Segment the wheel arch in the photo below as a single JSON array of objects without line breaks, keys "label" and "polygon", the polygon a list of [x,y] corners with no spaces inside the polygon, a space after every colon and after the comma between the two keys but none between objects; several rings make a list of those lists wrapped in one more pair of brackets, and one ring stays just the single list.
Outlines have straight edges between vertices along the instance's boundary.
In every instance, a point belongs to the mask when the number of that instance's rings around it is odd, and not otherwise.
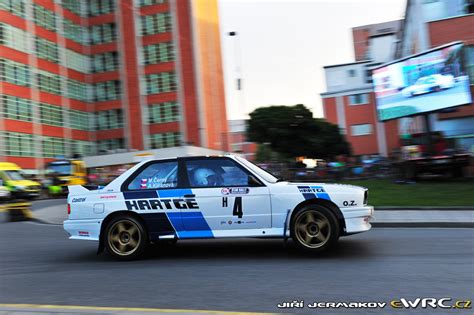
[{"label": "wheel arch", "polygon": [[104,248],[104,238],[103,240],[104,231],[109,222],[115,218],[121,216],[129,216],[134,218],[140,222],[145,230],[145,233],[149,234],[148,233],[148,228],[146,223],[144,219],[137,213],[133,211],[127,210],[118,210],[120,211],[115,211],[108,214],[103,220],[101,224],[100,232],[99,237],[99,244],[97,254],[103,252]]},{"label": "wheel arch", "polygon": [[312,205],[318,205],[323,207],[327,209],[332,212],[338,221],[340,229],[340,235],[344,235],[346,229],[344,217],[341,211],[337,205],[331,201],[326,199],[314,198],[303,201],[296,206],[293,210],[291,214],[289,223],[291,227],[294,217],[299,210],[307,206]]}]

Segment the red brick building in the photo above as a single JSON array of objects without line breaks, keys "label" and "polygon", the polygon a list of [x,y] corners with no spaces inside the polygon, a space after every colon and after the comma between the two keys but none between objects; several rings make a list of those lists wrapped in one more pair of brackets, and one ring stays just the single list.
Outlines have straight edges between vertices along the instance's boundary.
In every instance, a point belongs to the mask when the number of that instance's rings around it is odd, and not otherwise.
[{"label": "red brick building", "polygon": [[106,152],[152,149],[189,144],[220,150],[228,150],[228,136],[223,81],[217,0],[202,1],[178,0],[18,0],[0,2],[0,161],[12,161],[27,169],[41,169],[46,162],[56,157],[75,154],[90,155]]},{"label": "red brick building", "polygon": [[354,155],[378,154],[387,155],[398,146],[397,131],[398,126],[396,122],[380,123],[377,119],[374,94],[372,89],[370,68],[388,61],[393,57],[396,48],[394,44],[400,25],[400,21],[392,21],[384,23],[361,26],[353,29],[355,62],[345,64],[326,66],[324,68],[326,78],[327,92],[322,93],[324,116],[328,121],[338,125],[352,147]]},{"label": "red brick building", "polygon": [[[399,147],[399,138],[401,134],[424,131],[423,120],[419,117],[399,119],[382,123],[377,120],[374,94],[371,84],[371,69],[383,63],[425,51],[455,41],[462,41],[465,46],[465,63],[471,84],[471,92],[474,92],[474,14],[474,4],[466,0],[442,0],[434,1],[408,0],[404,20],[364,26],[353,28],[354,50],[356,62],[348,64],[324,67],[328,91],[322,94],[325,116],[329,121],[338,124],[345,133],[356,155],[367,154],[377,154],[388,155],[394,149]],[[448,138],[453,138],[457,146],[474,153],[474,104],[452,108],[448,111],[429,114],[433,131],[440,131]]]}]

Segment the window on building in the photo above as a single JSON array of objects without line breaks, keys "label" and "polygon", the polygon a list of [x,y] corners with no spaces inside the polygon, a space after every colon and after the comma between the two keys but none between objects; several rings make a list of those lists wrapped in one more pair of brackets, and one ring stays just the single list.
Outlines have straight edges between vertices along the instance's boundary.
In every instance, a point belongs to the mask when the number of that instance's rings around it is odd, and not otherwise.
[{"label": "window on building", "polygon": [[78,43],[85,45],[89,44],[89,40],[88,31],[86,28],[82,27],[79,25],[74,23],[70,20],[66,18],[63,18],[63,36]]},{"label": "window on building", "polygon": [[39,5],[35,4],[33,4],[34,23],[44,28],[53,31],[57,30],[56,29],[56,17],[55,13]]},{"label": "window on building", "polygon": [[29,39],[28,33],[20,29],[4,23],[0,23],[0,44],[19,51],[25,52],[29,52],[28,43],[28,37]]},{"label": "window on building", "polygon": [[162,43],[144,46],[142,51],[143,53],[143,64],[154,64],[173,61],[175,60],[174,47],[171,42],[166,42]]},{"label": "window on building", "polygon": [[125,143],[123,138],[119,138],[117,139],[109,139],[101,140],[97,141],[97,148],[99,152],[104,153],[110,150],[124,149],[124,143]]},{"label": "window on building", "polygon": [[97,83],[94,86],[94,100],[96,101],[100,101],[115,100],[120,98],[121,92],[121,88],[120,81],[116,80],[112,81],[109,81]]},{"label": "window on building", "polygon": [[70,142],[70,146],[71,150],[74,155],[77,154],[81,156],[89,156],[94,154],[95,152],[95,147],[94,143],[87,141],[73,140],[71,141]]},{"label": "window on building", "polygon": [[175,133],[170,132],[166,133],[163,133],[153,134],[149,136],[150,144],[151,149],[156,149],[169,147],[180,146],[181,144],[181,137],[180,133]]},{"label": "window on building", "polygon": [[87,112],[76,110],[69,110],[69,118],[70,128],[75,129],[82,130],[86,130],[90,131],[90,118],[92,114],[91,114]]},{"label": "window on building", "polygon": [[65,66],[68,68],[84,73],[90,73],[91,71],[91,59],[89,56],[83,55],[81,54],[68,49],[65,49]]},{"label": "window on building", "polygon": [[65,155],[65,142],[63,138],[53,137],[42,137],[42,142],[43,156],[46,157],[52,157],[52,158]]},{"label": "window on building", "polygon": [[117,36],[116,31],[116,24],[114,23],[107,23],[109,24],[105,24],[95,25],[90,28],[90,32],[91,36],[90,40],[92,45],[107,43],[115,41]]},{"label": "window on building", "polygon": [[5,132],[6,152],[6,156],[23,156],[32,157],[36,155],[34,152],[34,147],[33,136],[30,134],[19,133],[9,132]]},{"label": "window on building", "polygon": [[166,3],[169,1],[167,0],[139,0],[137,1],[139,6],[144,6],[160,4]]},{"label": "window on building", "polygon": [[30,72],[29,67],[23,64],[4,59],[0,59],[0,81],[5,81],[17,85],[26,86],[30,86]]},{"label": "window on building", "polygon": [[40,70],[38,70],[37,75],[37,80],[38,88],[43,91],[54,94],[61,95],[61,77],[52,73]]},{"label": "window on building", "polygon": [[73,0],[62,0],[61,4],[62,4],[63,7],[72,12],[80,16],[86,16],[81,8],[81,2],[83,1]]},{"label": "window on building", "polygon": [[96,16],[110,13],[115,11],[115,9],[116,5],[115,0],[99,0],[101,1],[93,0],[88,0],[87,3],[88,12],[89,16]]},{"label": "window on building", "polygon": [[25,16],[25,0],[0,0],[0,10],[4,10],[9,12],[13,14],[24,18]]},{"label": "window on building", "polygon": [[372,124],[359,124],[357,125],[352,125],[351,128],[351,132],[352,136],[359,136],[368,135],[372,134],[373,130],[372,129]]},{"label": "window on building", "polygon": [[32,121],[32,105],[30,100],[24,98],[20,98],[8,95],[0,95],[0,101],[3,105],[3,115],[6,119],[10,119],[26,121]]},{"label": "window on building", "polygon": [[165,92],[169,92],[176,91],[177,87],[176,81],[176,77],[174,72],[161,72],[163,73],[144,75],[144,94],[148,95],[151,94],[156,94]]},{"label": "window on building", "polygon": [[35,52],[38,58],[40,58],[56,63],[60,62],[59,61],[59,52],[58,47],[55,43],[39,37],[35,37]]},{"label": "window on building", "polygon": [[78,100],[86,102],[89,101],[89,96],[88,98],[89,92],[89,85],[85,83],[70,79],[67,79],[67,97],[69,98]]},{"label": "window on building", "polygon": [[40,113],[40,120],[42,124],[57,126],[63,126],[64,122],[63,121],[63,111],[62,107],[43,103],[39,103]]},{"label": "window on building", "polygon": [[362,94],[358,94],[350,95],[349,98],[349,104],[351,105],[355,105],[368,104],[368,94],[364,93]]},{"label": "window on building", "polygon": [[170,32],[172,29],[172,24],[171,17],[168,11],[164,13],[160,13],[153,15],[141,16],[141,34],[142,36],[160,33],[166,32]]},{"label": "window on building", "polygon": [[96,129],[99,130],[105,130],[123,128],[123,116],[122,109],[114,109],[112,110],[100,111],[96,113]]},{"label": "window on building", "polygon": [[117,70],[119,65],[118,54],[118,52],[108,52],[106,53],[93,55],[92,58],[93,63],[92,67],[92,71],[95,73],[100,72],[105,72]]},{"label": "window on building", "polygon": [[148,106],[149,112],[148,116],[150,124],[159,123],[174,122],[180,120],[180,115],[179,106],[177,102],[163,102],[165,103],[152,104]]}]

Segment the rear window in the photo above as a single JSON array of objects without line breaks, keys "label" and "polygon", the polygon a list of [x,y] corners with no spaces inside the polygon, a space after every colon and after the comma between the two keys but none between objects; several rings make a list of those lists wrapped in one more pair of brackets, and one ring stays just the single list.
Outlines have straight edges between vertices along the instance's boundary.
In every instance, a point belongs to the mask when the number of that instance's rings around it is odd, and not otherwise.
[{"label": "rear window", "polygon": [[164,188],[173,188],[177,187],[177,176],[178,164],[176,160],[171,162],[162,162],[154,163],[149,165],[144,169],[132,180],[128,186],[129,191],[130,190],[157,189]]}]

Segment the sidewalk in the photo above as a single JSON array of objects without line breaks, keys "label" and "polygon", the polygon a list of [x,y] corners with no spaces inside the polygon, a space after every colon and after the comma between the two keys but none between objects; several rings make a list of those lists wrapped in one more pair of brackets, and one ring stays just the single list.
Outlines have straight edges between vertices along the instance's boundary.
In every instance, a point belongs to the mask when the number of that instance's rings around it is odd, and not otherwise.
[{"label": "sidewalk", "polygon": [[[453,227],[474,228],[474,207],[452,207],[448,208],[436,207],[413,207],[409,208],[393,207],[383,207],[375,209],[375,217],[372,221],[373,227]],[[33,215],[34,219],[43,223],[51,224],[62,225],[63,221],[67,219],[67,210],[66,201],[56,200],[52,206],[43,207],[33,204]]]}]

